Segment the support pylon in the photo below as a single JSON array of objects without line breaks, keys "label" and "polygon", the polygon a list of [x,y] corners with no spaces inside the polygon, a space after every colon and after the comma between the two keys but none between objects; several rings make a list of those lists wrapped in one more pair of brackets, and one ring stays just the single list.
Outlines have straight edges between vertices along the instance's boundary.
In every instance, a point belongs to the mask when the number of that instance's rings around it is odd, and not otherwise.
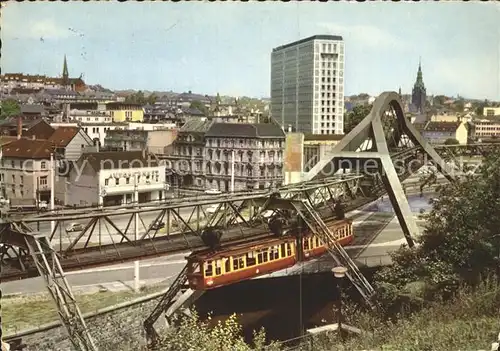
[{"label": "support pylon", "polygon": [[[404,172],[400,172],[395,168],[394,159],[398,157],[405,157],[405,152],[409,153],[418,152],[423,153],[427,160],[435,164],[438,170],[451,182],[455,181],[452,171],[445,162],[425,139],[421,136],[408,119],[404,115],[400,96],[395,92],[384,92],[374,102],[371,112],[348,134],[335,146],[330,155],[317,163],[306,175],[303,180],[308,181],[336,173],[339,169],[348,168],[370,176],[374,179],[381,179],[385,190],[388,194],[408,244],[411,248],[414,244],[414,238],[419,236],[419,230],[405,195],[398,175],[407,174],[407,167],[412,172],[416,170],[412,166],[412,162],[417,162],[417,159],[406,160],[404,166]],[[375,178],[374,169],[377,174]]]}]

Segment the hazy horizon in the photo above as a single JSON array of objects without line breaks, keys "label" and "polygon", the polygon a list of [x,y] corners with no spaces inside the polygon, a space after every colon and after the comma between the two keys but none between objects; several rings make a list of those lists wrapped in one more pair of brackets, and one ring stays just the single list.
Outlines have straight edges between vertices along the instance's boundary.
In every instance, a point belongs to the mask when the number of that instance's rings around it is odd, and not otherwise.
[{"label": "hazy horizon", "polygon": [[428,95],[464,96],[468,98],[500,100],[500,5],[493,3],[325,3],[157,3],[119,3],[105,2],[67,3],[8,3],[2,10],[2,72],[61,76],[63,57],[67,55],[70,76],[77,77],[82,73],[87,84],[98,84],[113,90],[138,90],[188,92],[236,96],[269,97],[270,77],[270,57],[272,48],[316,34],[334,34],[343,36],[346,48],[345,95],[364,93],[376,96],[384,91],[401,89],[404,94],[410,93],[415,80],[420,56],[422,60],[423,76]]}]

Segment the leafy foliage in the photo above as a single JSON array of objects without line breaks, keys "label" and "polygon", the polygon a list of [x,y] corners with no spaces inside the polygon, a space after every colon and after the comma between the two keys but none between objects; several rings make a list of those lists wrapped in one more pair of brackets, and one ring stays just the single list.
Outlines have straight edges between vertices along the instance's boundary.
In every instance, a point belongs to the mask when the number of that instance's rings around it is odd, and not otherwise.
[{"label": "leafy foliage", "polygon": [[[184,317],[180,319],[179,327],[166,329],[166,333],[162,334],[162,338],[156,349],[159,351],[176,351],[180,350],[201,351],[240,351],[263,350],[265,345],[266,337],[263,330],[254,333],[254,347],[247,344],[241,336],[242,330],[235,315],[230,316],[225,322],[219,322],[215,327],[210,328],[208,324],[200,321],[194,312],[191,317]],[[276,345],[272,344],[264,348],[269,351],[280,350]]]},{"label": "leafy foliage", "polygon": [[426,220],[426,229],[418,240],[420,245],[412,249],[405,247],[394,253],[392,257],[394,264],[378,273],[378,279],[385,284],[391,284],[401,290],[410,282],[421,281],[426,282],[426,289],[440,296],[455,291],[459,282],[477,283],[482,278],[493,273],[497,273],[500,261],[500,195],[500,153],[494,153],[487,157],[474,176],[470,175],[456,185],[439,188],[438,199],[433,202],[433,209],[422,217]]},{"label": "leafy foliage", "polygon": [[6,99],[1,102],[1,110],[0,119],[5,119],[9,117],[19,115],[21,111],[20,112],[20,107],[16,100],[10,99]]},{"label": "leafy foliage", "polygon": [[373,105],[357,105],[353,107],[352,111],[348,112],[345,117],[344,129],[344,133],[348,133],[353,129],[370,113],[372,106]]},{"label": "leafy foliage", "polygon": [[157,101],[157,97],[154,93],[149,95],[148,97],[145,97],[144,92],[140,91],[139,91],[129,95],[125,98],[125,102],[130,103],[140,104],[142,105],[149,104],[153,104]]},{"label": "leafy foliage", "polygon": [[458,145],[459,143],[459,141],[457,139],[453,138],[449,138],[445,140],[444,144],[447,145]]},{"label": "leafy foliage", "polygon": [[198,110],[206,115],[208,111],[206,106],[200,101],[196,100],[195,100],[191,102],[190,107],[190,108]]},{"label": "leafy foliage", "polygon": [[317,338],[314,343],[314,350],[402,350],[418,351],[479,350],[489,349],[492,341],[496,340],[499,329],[498,320],[498,315],[500,311],[500,290],[495,281],[487,280],[474,289],[467,288],[462,286],[451,300],[445,303],[434,303],[411,315],[402,312],[394,319],[386,320],[372,314],[355,310],[355,306],[346,306],[344,314],[347,318],[346,323],[360,328],[364,333],[359,337],[351,338],[340,344],[337,333],[331,333],[325,337]]}]

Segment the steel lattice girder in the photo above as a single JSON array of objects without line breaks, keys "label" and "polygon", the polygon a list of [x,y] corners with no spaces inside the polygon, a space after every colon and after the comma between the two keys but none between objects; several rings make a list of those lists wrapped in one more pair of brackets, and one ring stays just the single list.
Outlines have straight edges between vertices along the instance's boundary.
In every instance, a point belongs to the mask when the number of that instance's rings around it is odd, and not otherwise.
[{"label": "steel lattice girder", "polygon": [[56,305],[61,322],[66,329],[70,340],[75,348],[82,351],[92,351],[97,349],[89,332],[73,294],[71,288],[66,279],[58,258],[47,237],[43,236],[35,236],[20,232],[21,228],[14,224],[3,224],[2,232],[7,232],[9,242],[16,245],[25,251],[30,255],[39,274],[44,280],[49,293]]},{"label": "steel lattice girder", "polygon": [[[51,234],[53,244],[61,256],[61,263],[65,271],[100,266],[107,264],[163,255],[174,252],[180,252],[205,246],[199,235],[205,228],[214,226],[226,228],[222,242],[247,241],[270,235],[265,216],[259,211],[271,192],[253,194],[244,193],[220,196],[205,196],[200,199],[187,199],[163,205],[145,206],[138,208],[128,207],[122,211],[101,209],[86,213],[73,210],[32,216],[16,223],[26,227],[38,223],[47,228],[50,221],[55,221],[54,230]],[[360,186],[362,176],[348,175],[348,176],[317,180],[304,184],[286,186],[278,191],[285,197],[293,197],[299,194],[307,194],[318,208],[322,208],[325,216],[332,216],[331,199],[343,198],[347,201],[358,201],[352,204],[362,204],[372,200],[365,197]],[[29,255],[24,257],[23,263],[26,268],[23,272],[12,260],[4,257],[3,268],[0,278],[4,281],[38,275]],[[81,233],[66,233],[65,224],[72,221],[86,222]],[[158,229],[152,229],[152,225],[158,219],[165,220],[165,232],[160,234]],[[207,213],[206,206],[220,204],[212,213]],[[137,217],[139,231],[136,236],[134,223]],[[2,235],[1,242],[8,242],[8,238]],[[175,219],[178,227],[172,226]]]}]

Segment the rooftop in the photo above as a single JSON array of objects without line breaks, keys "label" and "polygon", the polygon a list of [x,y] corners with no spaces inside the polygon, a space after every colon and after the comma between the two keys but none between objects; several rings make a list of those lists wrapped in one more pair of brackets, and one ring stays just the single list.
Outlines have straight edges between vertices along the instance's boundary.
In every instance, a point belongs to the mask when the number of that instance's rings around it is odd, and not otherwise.
[{"label": "rooftop", "polygon": [[108,152],[94,152],[82,154],[78,162],[80,163],[86,162],[97,172],[103,169],[125,169],[149,167],[154,167],[158,166],[157,160],[150,158],[144,151],[110,151]]},{"label": "rooftop", "polygon": [[273,52],[281,50],[287,48],[314,40],[333,40],[338,41],[343,40],[342,36],[330,35],[315,35],[310,37],[309,37],[293,42],[280,46],[277,47],[273,49]]},{"label": "rooftop", "polygon": [[3,157],[19,158],[36,159],[46,159],[50,158],[50,154],[53,149],[51,142],[44,140],[36,140],[30,139],[22,138],[2,146]]},{"label": "rooftop", "polygon": [[206,137],[230,137],[253,138],[269,138],[286,137],[281,127],[273,123],[248,124],[242,123],[214,123],[206,133]]},{"label": "rooftop", "polygon": [[27,114],[25,113],[32,114],[40,114],[45,113],[45,109],[44,106],[40,105],[27,104],[23,104],[20,106],[20,110],[21,114]]},{"label": "rooftop", "polygon": [[80,128],[76,127],[71,127],[61,126],[63,127],[56,128],[53,134],[50,136],[49,141],[53,143],[55,146],[62,147],[66,147],[71,141],[78,133]]},{"label": "rooftop", "polygon": [[460,125],[462,123],[458,122],[428,122],[426,126],[425,127],[425,131],[442,132],[455,132]]},{"label": "rooftop", "polygon": [[180,129],[179,132],[189,132],[202,133],[206,133],[210,128],[213,123],[213,122],[208,120],[204,120],[196,118],[197,119],[191,119],[187,121],[186,122]]},{"label": "rooftop", "polygon": [[17,136],[0,136],[0,146],[2,146],[13,142],[14,141],[18,140]]}]

